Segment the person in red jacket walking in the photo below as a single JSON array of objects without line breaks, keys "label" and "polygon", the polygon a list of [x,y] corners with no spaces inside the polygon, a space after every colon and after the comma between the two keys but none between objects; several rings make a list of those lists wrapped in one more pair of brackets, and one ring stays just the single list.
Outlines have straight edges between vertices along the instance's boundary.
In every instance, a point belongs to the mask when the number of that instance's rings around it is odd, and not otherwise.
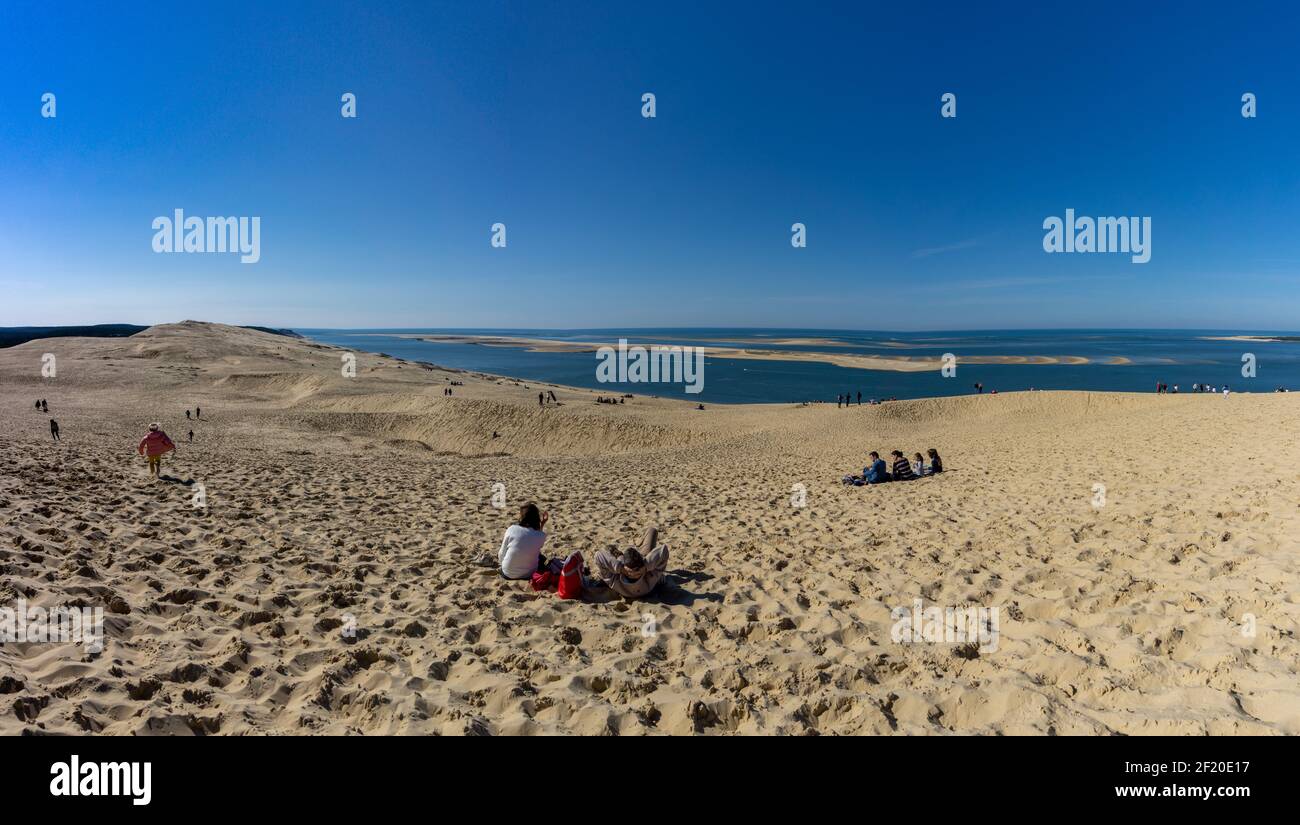
[{"label": "person in red jacket walking", "polygon": [[155,422],[150,425],[148,434],[141,440],[138,446],[138,453],[148,458],[148,465],[151,477],[157,477],[160,472],[161,459],[163,455],[175,449],[175,445],[161,428],[159,423]]}]

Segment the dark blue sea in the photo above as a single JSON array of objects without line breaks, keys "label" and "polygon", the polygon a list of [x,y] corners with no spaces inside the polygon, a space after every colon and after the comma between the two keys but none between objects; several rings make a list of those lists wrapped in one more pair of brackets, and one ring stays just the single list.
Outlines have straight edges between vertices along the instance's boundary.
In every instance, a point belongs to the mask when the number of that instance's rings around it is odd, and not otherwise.
[{"label": "dark blue sea", "polygon": [[[864,399],[948,396],[971,393],[976,383],[1000,392],[1039,389],[1152,392],[1159,381],[1189,392],[1193,383],[1228,386],[1235,392],[1271,392],[1278,387],[1300,390],[1300,342],[1206,341],[1212,335],[1300,336],[1297,332],[1266,330],[1037,330],[903,333],[799,329],[656,329],[527,329],[297,329],[300,334],[320,342],[449,367],[600,390],[684,398],[712,403],[785,403],[809,400],[835,401],[837,394],[862,392]],[[856,369],[821,363],[707,357],[702,393],[689,394],[681,383],[610,384],[597,381],[595,353],[531,352],[521,348],[464,343],[435,343],[393,336],[399,333],[514,336],[577,342],[615,342],[621,337],[640,344],[689,345],[894,356],[992,355],[1083,356],[1095,361],[1085,365],[958,365],[955,377],[944,378],[939,371],[903,372]],[[1243,354],[1255,355],[1255,378],[1243,377]],[[791,338],[820,339],[808,344],[770,343]],[[1117,356],[1133,362],[1124,366],[1100,363]]]}]

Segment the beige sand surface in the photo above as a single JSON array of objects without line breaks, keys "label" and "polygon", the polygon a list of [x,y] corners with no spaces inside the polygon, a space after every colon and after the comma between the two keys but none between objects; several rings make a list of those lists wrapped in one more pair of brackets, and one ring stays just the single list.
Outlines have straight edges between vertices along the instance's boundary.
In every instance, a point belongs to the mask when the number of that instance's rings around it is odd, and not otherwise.
[{"label": "beige sand surface", "polygon": [[[50,339],[0,351],[0,603],[108,605],[108,650],[91,656],[75,645],[0,645],[0,733],[690,733],[1300,734],[1300,575],[1300,395],[1143,395],[1046,392],[899,402],[872,407],[716,406],[635,397],[622,406],[594,405],[594,392],[556,388],[565,406],[537,409],[538,384],[439,370],[360,353],[356,378],[341,377],[339,350],[253,331],[192,323],[156,327],[130,339]],[[669,579],[657,597],[636,604],[603,597],[563,602],[473,563],[496,548],[511,516],[490,503],[499,481],[512,508],[531,498],[553,512],[548,552],[563,553],[629,543],[652,521],[672,548]],[[890,610],[921,597],[927,605],[999,607],[998,649],[892,641]],[[861,467],[868,449],[941,451],[951,472],[913,483],[846,489],[839,477]],[[155,418],[178,441],[196,431],[164,468],[176,481],[151,482],[133,447]],[[56,445],[33,401],[44,396],[64,433]],[[57,354],[57,378],[40,378],[41,354]],[[189,480],[204,485],[208,507],[193,509]],[[199,404],[205,420],[187,425],[183,410]],[[807,507],[792,507],[792,488],[805,485]],[[1244,615],[1255,616],[1255,636],[1242,635]],[[1094,508],[1095,484],[1105,485],[1105,505]]]}]

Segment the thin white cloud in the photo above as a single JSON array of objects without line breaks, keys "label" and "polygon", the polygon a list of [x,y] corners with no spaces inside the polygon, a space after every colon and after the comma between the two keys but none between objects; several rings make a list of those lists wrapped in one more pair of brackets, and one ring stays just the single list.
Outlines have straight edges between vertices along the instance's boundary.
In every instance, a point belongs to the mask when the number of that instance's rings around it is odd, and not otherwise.
[{"label": "thin white cloud", "polygon": [[972,238],[955,243],[943,246],[931,247],[914,250],[911,254],[912,259],[918,259],[979,246],[983,244],[986,238]]},{"label": "thin white cloud", "polygon": [[1016,277],[1011,278],[991,279],[949,283],[942,285],[946,288],[971,289],[998,289],[1061,283],[1081,279],[1070,278]]}]

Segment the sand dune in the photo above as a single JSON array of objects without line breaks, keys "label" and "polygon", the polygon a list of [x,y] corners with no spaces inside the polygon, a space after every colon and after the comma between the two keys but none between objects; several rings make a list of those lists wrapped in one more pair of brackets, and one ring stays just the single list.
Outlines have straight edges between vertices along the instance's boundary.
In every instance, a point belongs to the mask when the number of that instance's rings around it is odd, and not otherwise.
[{"label": "sand dune", "polygon": [[[247,329],[186,322],[119,339],[51,338],[0,351],[0,604],[104,604],[108,649],[93,655],[74,645],[7,643],[0,647],[0,733],[218,734],[279,733],[609,734],[834,733],[1300,733],[1297,548],[1300,531],[1300,395],[1172,396],[1044,392],[897,402],[873,407],[719,406],[637,397],[620,406],[594,405],[595,392],[554,387],[564,406],[537,409],[539,385],[357,353],[356,378],[342,376],[340,350]],[[654,599],[631,603],[602,596],[563,602],[473,563],[497,546],[513,507],[531,498],[552,511],[550,553],[628,544],[652,521],[672,548],[669,580]],[[891,610],[919,599],[930,605],[999,607],[1002,616],[997,650],[891,640]],[[913,483],[854,489],[838,483],[871,449],[940,450],[951,472]],[[151,482],[133,447],[152,419],[182,443],[163,470],[173,481]],[[41,378],[42,354],[57,355],[57,378]],[[508,509],[492,507],[494,484],[505,484]],[[51,442],[48,417],[58,418],[64,440]],[[197,484],[206,490],[207,508],[191,506]],[[31,409],[35,398],[49,399],[50,417]],[[807,506],[792,505],[799,484]]]}]

